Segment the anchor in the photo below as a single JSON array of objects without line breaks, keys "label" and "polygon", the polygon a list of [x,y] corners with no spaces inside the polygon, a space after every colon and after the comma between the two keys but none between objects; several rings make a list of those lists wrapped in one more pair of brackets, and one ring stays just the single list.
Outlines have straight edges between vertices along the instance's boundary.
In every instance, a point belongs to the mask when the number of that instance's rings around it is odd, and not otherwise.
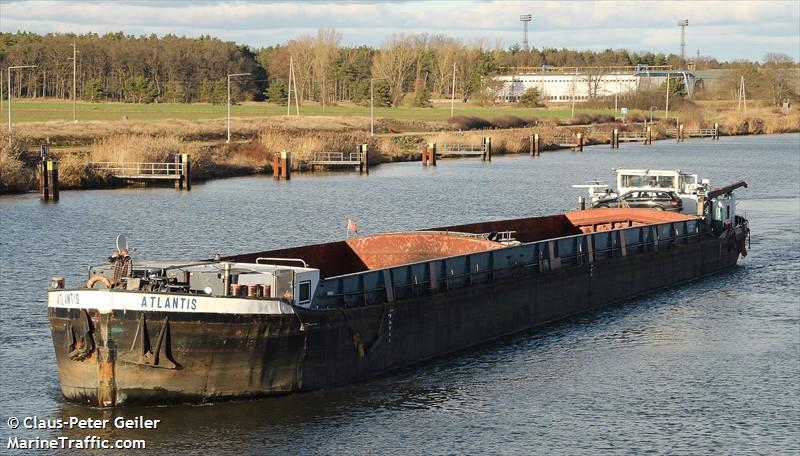
[{"label": "anchor", "polygon": [[83,309],[80,314],[80,318],[83,328],[83,333],[78,340],[76,337],[75,331],[72,325],[71,320],[67,320],[65,333],[66,339],[67,355],[70,360],[77,361],[82,361],[88,357],[94,350],[94,341],[92,335],[92,325],[87,310]]},{"label": "anchor", "polygon": [[156,368],[173,369],[179,369],[178,365],[171,357],[169,330],[169,320],[166,316],[156,339],[155,350],[151,346],[150,339],[144,314],[141,314],[139,320],[136,333],[130,351],[119,360],[127,363]]}]

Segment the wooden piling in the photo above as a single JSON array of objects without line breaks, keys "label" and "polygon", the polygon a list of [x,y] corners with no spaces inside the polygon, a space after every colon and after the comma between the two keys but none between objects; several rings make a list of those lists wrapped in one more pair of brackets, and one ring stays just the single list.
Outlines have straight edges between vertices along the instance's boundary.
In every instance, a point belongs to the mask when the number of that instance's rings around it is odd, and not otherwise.
[{"label": "wooden piling", "polygon": [[715,140],[719,140],[719,125],[720,124],[716,123],[714,125],[714,133],[712,139]]},{"label": "wooden piling", "polygon": [[291,154],[287,151],[283,151],[273,155],[273,175],[274,179],[278,180],[282,179],[286,180],[290,180],[291,174]]},{"label": "wooden piling", "polygon": [[491,137],[484,137],[483,140],[484,154],[483,152],[482,158],[484,161],[488,161],[491,162],[492,154],[492,152]]},{"label": "wooden piling", "polygon": [[619,131],[616,127],[612,132],[611,139],[611,148],[614,149],[618,149],[619,147]]},{"label": "wooden piling", "polygon": [[45,201],[58,201],[59,197],[59,192],[58,171],[57,162],[53,160],[47,159],[41,161],[38,166],[38,176],[40,200]]},{"label": "wooden piling", "polygon": [[533,156],[539,156],[540,154],[540,138],[538,133],[535,133],[531,138],[531,142],[530,155]]},{"label": "wooden piling", "polygon": [[53,160],[47,160],[48,176],[48,181],[50,193],[50,199],[53,201],[59,201],[59,186],[58,169],[57,162]]},{"label": "wooden piling", "polygon": [[39,164],[38,169],[39,187],[40,199],[46,202],[49,198],[48,180],[47,165],[46,160],[42,160]]},{"label": "wooden piling", "polygon": [[175,182],[175,189],[181,191],[179,190],[183,190],[184,181],[183,180],[183,175],[181,158],[181,154],[174,154],[174,166],[175,172],[178,176]]},{"label": "wooden piling", "polygon": [[577,133],[577,144],[575,150],[582,152],[583,150],[583,137],[582,133]]},{"label": "wooden piling", "polygon": [[684,142],[684,128],[683,124],[680,124],[677,133],[677,142]]},{"label": "wooden piling", "polygon": [[652,145],[652,133],[651,126],[647,126],[646,130],[645,145]]},{"label": "wooden piling", "polygon": [[436,143],[429,143],[429,156],[430,164],[431,166],[435,166],[437,165],[436,160]]},{"label": "wooden piling", "polygon": [[422,148],[421,155],[421,159],[422,165],[423,167],[428,166],[428,146],[426,143]]},{"label": "wooden piling", "polygon": [[586,209],[585,198],[584,196],[579,196],[578,199],[578,210],[580,210],[582,211]]},{"label": "wooden piling", "polygon": [[284,180],[290,180],[291,174],[291,153],[287,151],[281,151],[281,166]]},{"label": "wooden piling", "polygon": [[181,170],[185,188],[187,191],[191,191],[191,163],[189,154],[181,154],[181,163],[182,167]]},{"label": "wooden piling", "polygon": [[360,144],[359,148],[361,155],[361,160],[359,168],[359,172],[362,174],[369,174],[368,151],[368,144]]}]

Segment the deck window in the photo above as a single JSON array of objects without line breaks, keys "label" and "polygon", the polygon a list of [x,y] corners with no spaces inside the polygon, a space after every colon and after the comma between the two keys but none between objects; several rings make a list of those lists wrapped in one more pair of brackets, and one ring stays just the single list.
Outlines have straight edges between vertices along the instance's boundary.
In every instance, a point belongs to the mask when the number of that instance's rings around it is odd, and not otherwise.
[{"label": "deck window", "polygon": [[310,281],[304,281],[299,283],[299,290],[298,297],[299,303],[306,303],[310,301]]}]

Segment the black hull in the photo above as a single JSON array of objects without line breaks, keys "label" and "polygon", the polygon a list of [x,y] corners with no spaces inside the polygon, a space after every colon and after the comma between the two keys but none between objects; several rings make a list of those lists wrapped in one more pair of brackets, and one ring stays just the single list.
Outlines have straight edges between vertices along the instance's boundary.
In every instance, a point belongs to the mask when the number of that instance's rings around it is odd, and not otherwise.
[{"label": "black hull", "polygon": [[[539,272],[519,266],[509,277],[389,303],[330,310],[311,310],[295,307],[295,315],[236,315],[146,311],[114,311],[103,315],[94,310],[52,308],[48,309],[63,393],[68,400],[96,406],[215,401],[225,399],[273,395],[312,390],[359,381],[424,360],[589,311],[735,267],[740,251],[726,242],[710,236],[696,243],[674,244],[665,249]],[[92,349],[83,359],[76,359],[74,335],[90,334]]]}]

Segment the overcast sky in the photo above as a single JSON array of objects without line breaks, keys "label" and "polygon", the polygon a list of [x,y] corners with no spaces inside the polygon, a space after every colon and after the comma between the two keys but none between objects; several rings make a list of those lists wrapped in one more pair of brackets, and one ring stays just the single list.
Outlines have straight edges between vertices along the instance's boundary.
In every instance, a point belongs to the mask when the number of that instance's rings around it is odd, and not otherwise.
[{"label": "overcast sky", "polygon": [[724,60],[741,59],[760,60],[766,52],[782,52],[800,61],[800,1],[739,1],[537,2],[515,1],[425,1],[379,2],[370,1],[308,2],[135,1],[123,2],[97,1],[28,1],[0,0],[0,31],[102,33],[122,31],[127,34],[173,34],[189,36],[209,35],[256,47],[284,43],[289,39],[327,27],[334,27],[343,34],[343,44],[378,46],[384,38],[394,33],[428,33],[468,39],[485,36],[492,44],[499,40],[507,47],[523,41],[519,14],[533,14],[529,35],[530,46],[581,49],[623,48],[676,54],[680,52],[680,19],[688,19],[686,56],[694,56],[698,52]]}]

